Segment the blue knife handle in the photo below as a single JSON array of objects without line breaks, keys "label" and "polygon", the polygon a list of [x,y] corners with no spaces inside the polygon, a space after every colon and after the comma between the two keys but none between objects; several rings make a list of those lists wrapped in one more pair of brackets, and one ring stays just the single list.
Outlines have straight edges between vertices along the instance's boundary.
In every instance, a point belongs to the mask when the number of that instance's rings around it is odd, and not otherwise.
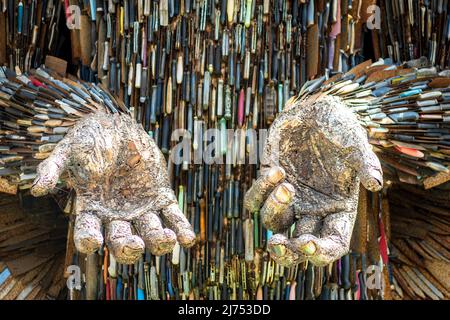
[{"label": "blue knife handle", "polygon": [[137,290],[137,300],[145,300],[145,294],[143,289],[139,288]]},{"label": "blue knife handle", "polygon": [[118,277],[117,281],[116,292],[116,299],[118,300],[122,300],[122,290],[123,284],[122,286],[122,281],[121,277]]},{"label": "blue knife handle", "polygon": [[22,1],[20,1],[18,5],[18,15],[17,26],[17,30],[18,34],[21,34],[22,32],[23,18],[24,6]]},{"label": "blue knife handle", "polygon": [[2,272],[0,274],[0,286],[2,285],[11,274],[8,268],[7,268]]}]

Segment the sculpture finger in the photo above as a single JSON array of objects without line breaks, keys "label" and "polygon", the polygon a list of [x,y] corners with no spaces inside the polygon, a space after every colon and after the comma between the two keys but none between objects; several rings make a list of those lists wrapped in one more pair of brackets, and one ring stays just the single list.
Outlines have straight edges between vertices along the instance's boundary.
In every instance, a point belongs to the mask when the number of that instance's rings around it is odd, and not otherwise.
[{"label": "sculpture finger", "polygon": [[367,190],[375,192],[380,190],[383,186],[383,174],[381,164],[371,145],[369,143],[365,136],[361,140],[359,144],[359,148],[352,148],[353,155],[348,158],[355,159],[356,165],[354,166],[358,173],[361,182]]},{"label": "sculpture finger", "polygon": [[293,240],[299,251],[307,252],[310,256],[309,260],[316,266],[325,266],[335,261],[348,253],[356,215],[356,211],[345,211],[331,214],[324,218],[322,230],[319,238],[312,235],[303,235],[298,238]]},{"label": "sculpture finger", "polygon": [[383,186],[383,175],[380,162],[376,155],[371,151],[365,159],[365,161],[361,167],[361,171],[359,173],[359,177],[361,182],[366,189],[370,191],[375,192],[381,190]]},{"label": "sculpture finger", "polygon": [[286,174],[283,168],[278,166],[274,166],[267,171],[258,178],[247,192],[244,198],[244,207],[251,212],[259,211],[263,203],[274,188],[285,179]]},{"label": "sculpture finger", "polygon": [[296,252],[305,256],[310,260],[312,260],[315,254],[317,254],[318,250],[318,242],[319,238],[311,234],[303,234],[298,237],[294,238],[291,238],[289,242],[288,247],[295,252]]},{"label": "sculpture finger", "polygon": [[281,234],[276,234],[269,239],[267,247],[271,257],[276,262],[281,265],[287,267],[291,267],[304,261],[308,258],[301,254],[294,251],[288,246],[290,240],[285,236]]},{"label": "sculpture finger", "polygon": [[45,161],[40,164],[37,171],[37,175],[34,181],[30,191],[33,196],[37,197],[46,195],[50,191],[55,187],[58,181],[59,177],[58,164],[57,164],[50,160],[51,161],[45,162]]},{"label": "sculpture finger", "polygon": [[60,175],[65,171],[67,166],[70,161],[70,155],[72,151],[74,129],[67,134],[62,141],[59,142],[53,150],[50,156],[39,164],[37,168],[37,174],[30,191],[33,196],[41,196],[45,195],[54,188],[58,181]]},{"label": "sculpture finger", "polygon": [[320,216],[308,214],[309,215],[301,215],[299,219],[296,222],[296,228],[292,238],[288,240],[287,247],[292,251],[306,258],[305,260],[312,257],[316,251],[316,247],[315,242],[317,239],[316,235],[319,236],[322,225],[322,222]]},{"label": "sculpture finger", "polygon": [[292,201],[295,194],[295,189],[291,184],[284,182],[273,190],[265,202],[261,210],[261,214],[262,222],[266,228],[277,232],[281,232],[291,226],[295,217],[293,208],[290,207]]},{"label": "sculpture finger", "polygon": [[163,229],[161,222],[158,216],[154,213],[146,213],[137,219],[134,223],[137,230],[144,241],[146,246],[152,254],[157,255],[163,255],[168,253],[172,251],[176,243],[176,235],[172,230],[168,229]]},{"label": "sculpture finger", "polygon": [[173,203],[168,206],[162,210],[162,217],[164,224],[174,231],[177,236],[177,239],[181,246],[187,248],[192,247],[195,243],[196,236],[190,224],[177,204]]},{"label": "sculpture finger", "polygon": [[76,247],[79,252],[86,254],[92,254],[100,248],[103,243],[103,238],[101,230],[101,221],[94,213],[87,211],[81,211],[76,217],[74,228],[74,242]]},{"label": "sculpture finger", "polygon": [[132,234],[131,226],[129,222],[125,221],[114,220],[108,223],[106,227],[106,239],[107,245],[109,249],[112,253],[118,262],[124,264],[132,264],[136,262],[141,256],[144,252],[145,246],[144,242],[141,238],[137,236]]}]

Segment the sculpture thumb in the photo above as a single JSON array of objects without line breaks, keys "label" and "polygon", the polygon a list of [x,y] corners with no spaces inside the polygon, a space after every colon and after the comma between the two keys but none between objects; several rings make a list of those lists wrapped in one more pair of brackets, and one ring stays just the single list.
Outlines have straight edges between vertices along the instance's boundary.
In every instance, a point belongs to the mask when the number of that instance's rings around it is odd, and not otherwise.
[{"label": "sculpture thumb", "polygon": [[373,192],[376,192],[381,190],[383,186],[383,179],[382,172],[381,168],[371,167],[370,167],[366,169],[360,174],[360,178],[361,182],[366,189]]},{"label": "sculpture thumb", "polygon": [[44,195],[48,194],[49,190],[48,188],[43,186],[42,180],[38,175],[34,181],[32,186],[30,190],[30,193],[35,197],[46,196]]}]

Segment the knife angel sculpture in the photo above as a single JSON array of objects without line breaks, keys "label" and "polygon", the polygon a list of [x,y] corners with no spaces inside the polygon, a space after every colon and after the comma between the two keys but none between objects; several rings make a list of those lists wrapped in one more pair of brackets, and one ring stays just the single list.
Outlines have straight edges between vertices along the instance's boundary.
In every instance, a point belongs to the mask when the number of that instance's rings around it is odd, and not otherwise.
[{"label": "knife angel sculpture", "polygon": [[[3,85],[15,91],[14,97],[35,98],[29,103],[35,107],[29,110],[37,121],[31,121],[27,131],[29,136],[40,139],[34,158],[46,158],[37,166],[36,175],[31,187],[31,193],[35,196],[45,195],[54,188],[64,173],[66,182],[76,191],[76,216],[74,230],[74,242],[78,251],[89,254],[99,249],[103,243],[103,227],[108,248],[119,263],[132,264],[140,258],[146,246],[154,255],[162,255],[171,252],[177,241],[184,247],[191,247],[195,241],[195,235],[190,224],[180,209],[169,180],[165,158],[153,140],[135,120],[125,112],[126,108],[105,91],[95,85],[75,82],[65,78],[60,78],[55,74],[39,69],[27,77],[23,75],[18,78],[23,85],[3,79]],[[164,229],[161,220],[169,227]]]}]

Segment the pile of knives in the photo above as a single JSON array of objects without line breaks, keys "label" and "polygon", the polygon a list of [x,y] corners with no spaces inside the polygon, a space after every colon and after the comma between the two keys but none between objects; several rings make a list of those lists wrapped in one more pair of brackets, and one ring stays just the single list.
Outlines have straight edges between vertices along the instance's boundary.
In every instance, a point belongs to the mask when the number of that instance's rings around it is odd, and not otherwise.
[{"label": "pile of knives", "polygon": [[430,60],[431,64],[440,67],[441,69],[448,68],[450,61],[449,51],[450,27],[449,5],[448,1],[438,0],[423,0],[419,1],[409,0],[403,0],[399,1],[378,1],[381,24],[380,29],[375,31],[373,44],[375,52],[379,53],[381,57],[391,57],[395,62],[399,63],[425,56]]},{"label": "pile of knives", "polygon": [[[19,68],[23,71],[38,67],[43,63],[47,54],[59,55],[65,52],[65,46],[70,46],[70,37],[69,30],[65,27],[66,21],[64,13],[64,2],[56,0],[39,1],[37,0],[3,0],[0,4],[0,65],[7,66],[12,69]],[[67,52],[64,56],[69,56],[71,52]]]},{"label": "pile of knives", "polygon": [[65,280],[63,276],[64,266],[64,255],[67,232],[67,221],[51,198],[42,199],[38,201],[30,196],[24,196],[21,200],[22,204],[13,196],[0,194],[0,300],[12,300],[59,299],[64,298]]},{"label": "pile of knives", "polygon": [[[119,96],[148,130],[155,131],[161,119],[179,117],[184,122],[186,113],[199,119],[209,117],[210,127],[224,118],[228,127],[251,125],[256,127],[271,122],[276,112],[282,109],[285,101],[291,96],[297,93],[304,82],[326,72],[345,71],[364,59],[362,55],[364,18],[368,3],[364,1],[356,5],[351,1],[300,1],[236,0],[220,1],[204,0],[120,1],[111,0],[107,1],[85,1],[81,8],[80,29],[71,29],[72,45],[72,58],[78,57],[81,62],[80,79],[99,81],[113,93]],[[178,126],[193,125],[189,122]],[[67,1],[72,5],[79,1]]]},{"label": "pile of knives", "polygon": [[[36,165],[48,156],[56,144],[79,118],[98,110],[129,113],[141,123],[168,158],[175,142],[169,134],[177,128],[193,135],[191,147],[194,152],[206,147],[206,129],[267,129],[290,97],[299,95],[302,100],[319,93],[338,95],[358,114],[380,156],[389,181],[440,188],[448,179],[449,154],[448,73],[442,70],[447,64],[447,35],[433,33],[437,24],[447,25],[447,1],[419,1],[311,0],[276,1],[260,0],[176,0],[33,1],[3,1],[0,24],[11,42],[0,42],[0,63],[9,66],[0,70],[0,191],[11,193],[28,189],[35,176]],[[396,294],[386,289],[369,288],[365,282],[369,266],[383,266],[381,275],[388,284],[393,276],[388,261],[390,238],[384,231],[389,222],[386,195],[363,193],[351,253],[324,269],[303,263],[294,268],[283,268],[272,261],[264,247],[271,233],[262,226],[259,214],[246,212],[242,205],[243,196],[258,174],[258,166],[247,162],[261,147],[253,135],[245,136],[234,144],[244,151],[244,164],[169,163],[169,174],[181,208],[198,234],[198,246],[188,250],[178,247],[169,255],[158,257],[146,253],[136,265],[118,265],[105,247],[89,258],[75,252],[69,242],[65,265],[81,265],[87,280],[81,291],[70,290],[69,298],[114,299],[387,299]],[[80,27],[70,29],[71,63],[79,66],[77,77],[87,82],[39,66],[54,49],[60,16]],[[381,7],[381,29],[368,29],[366,24],[372,3]],[[414,40],[409,46],[401,30],[409,27]],[[363,63],[366,54],[387,60]],[[79,8],[80,17],[68,13],[74,6]],[[372,48],[367,48],[367,36],[372,37]],[[443,39],[438,51],[434,39]],[[220,154],[225,159],[229,151],[226,147]],[[405,58],[417,60],[399,65]],[[401,17],[408,11],[408,20]]]},{"label": "pile of knives", "polygon": [[[102,107],[95,104],[100,98],[112,113],[117,104],[121,112],[131,112],[144,126],[168,156],[171,146],[170,131],[183,128],[197,138],[209,128],[233,129],[238,128],[267,128],[290,96],[296,95],[305,81],[327,72],[346,71],[363,60],[362,17],[368,4],[349,1],[213,1],[209,0],[193,1],[121,1],[104,1],[63,1],[67,21],[79,18],[68,14],[68,8],[80,6],[79,28],[70,29],[72,63],[80,64],[78,77],[100,85],[78,84],[75,79],[63,79],[45,69],[35,71],[14,61],[5,63],[12,69],[17,66],[25,73],[17,78],[6,74],[2,78],[2,113],[7,121],[2,121],[2,190],[13,193],[17,184],[20,189],[28,189],[34,177],[36,165],[47,156],[71,125],[82,115]],[[257,174],[257,165],[182,164],[168,168],[182,208],[199,235],[199,247],[188,251],[178,248],[173,255],[156,258],[147,254],[138,266],[121,266],[112,261],[104,249],[96,261],[103,271],[97,275],[98,298],[142,298],[142,289],[148,298],[267,298],[276,299],[305,297],[311,299],[319,295],[318,280],[314,281],[314,266],[300,266],[294,270],[284,269],[274,263],[265,251],[265,243],[270,234],[262,225],[258,214],[250,214],[243,209],[242,196]],[[13,16],[33,3],[24,1],[4,12]],[[247,151],[246,157],[255,152],[256,141],[247,138],[242,145]],[[52,12],[49,6],[60,6],[54,0],[38,3],[45,12]],[[85,259],[74,253],[74,259],[83,264]],[[91,299],[93,290],[90,282],[88,292]],[[315,294],[311,288],[316,283]],[[307,282],[310,289],[304,290]]]},{"label": "pile of knives", "polygon": [[414,186],[404,185],[396,185],[389,193],[389,202],[391,214],[391,228],[392,232],[391,247],[391,260],[393,295],[395,299],[419,299],[448,300],[450,296],[450,245],[449,241],[450,229],[450,194],[448,186],[434,189],[425,192],[421,189]]}]

